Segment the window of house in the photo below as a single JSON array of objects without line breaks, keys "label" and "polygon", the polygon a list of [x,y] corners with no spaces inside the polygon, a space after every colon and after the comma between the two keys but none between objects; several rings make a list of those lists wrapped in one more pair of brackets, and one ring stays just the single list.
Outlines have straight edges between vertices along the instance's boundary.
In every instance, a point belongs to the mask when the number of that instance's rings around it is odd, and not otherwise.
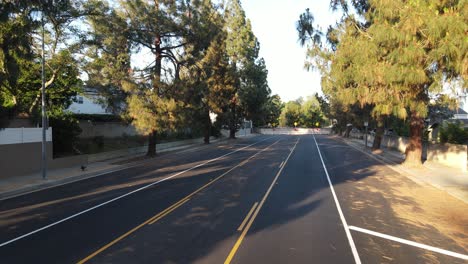
[{"label": "window of house", "polygon": [[79,96],[77,100],[78,105],[79,104],[83,104],[83,97],[81,96]]}]

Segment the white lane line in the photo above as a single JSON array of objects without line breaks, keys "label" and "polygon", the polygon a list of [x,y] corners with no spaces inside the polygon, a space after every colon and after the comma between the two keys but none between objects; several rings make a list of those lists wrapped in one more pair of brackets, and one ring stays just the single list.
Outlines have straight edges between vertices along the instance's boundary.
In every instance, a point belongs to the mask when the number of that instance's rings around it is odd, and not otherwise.
[{"label": "white lane line", "polygon": [[358,227],[353,226],[349,226],[349,229],[360,232],[375,236],[405,244],[420,248],[439,253],[461,259],[468,260],[468,255],[466,255],[446,250],[431,246],[400,238],[388,235]]},{"label": "white lane line", "polygon": [[317,148],[321,162],[322,162],[323,168],[327,177],[328,182],[335,202],[338,211],[347,237],[351,248],[354,259],[356,264],[361,264],[361,261],[354,242],[350,232],[349,227],[347,223],[336,195],[335,191],[328,172],[323,159],[317,142],[315,138],[315,135],[313,135],[313,138]]},{"label": "white lane line", "polygon": [[271,137],[261,140],[249,145],[223,155],[213,159],[207,161],[185,170],[174,174],[170,176],[160,180],[144,186],[132,191],[102,203],[82,211],[60,220],[30,232],[0,244],[0,247],[2,247],[19,240],[39,232],[59,224],[91,211],[108,204],[121,199],[125,197],[143,190],[160,183],[187,172],[227,156],[264,141],[271,138]]}]

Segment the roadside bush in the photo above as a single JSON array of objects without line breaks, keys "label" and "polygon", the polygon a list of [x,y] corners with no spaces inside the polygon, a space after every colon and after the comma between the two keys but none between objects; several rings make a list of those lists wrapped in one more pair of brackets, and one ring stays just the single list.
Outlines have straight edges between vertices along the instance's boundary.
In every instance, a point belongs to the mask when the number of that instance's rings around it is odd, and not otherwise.
[{"label": "roadside bush", "polygon": [[221,132],[220,127],[213,125],[211,127],[211,136],[215,137],[219,137],[221,136]]},{"label": "roadside bush", "polygon": [[123,121],[122,117],[121,117],[117,115],[96,114],[95,114],[74,114],[74,117],[79,120],[89,120],[93,122],[119,122]]},{"label": "roadside bush", "polygon": [[440,129],[439,134],[439,136],[441,143],[464,144],[468,143],[468,131],[463,128],[461,122],[456,122],[458,123],[447,123],[443,125]]},{"label": "roadside bush", "polygon": [[410,131],[409,120],[403,120],[395,118],[392,118],[390,122],[390,126],[393,130],[396,135],[398,136],[405,137],[409,137],[410,135]]},{"label": "roadside bush", "polygon": [[72,114],[68,113],[61,113],[57,114],[51,114],[49,117],[49,126],[53,129],[52,133],[53,139],[53,151],[54,157],[57,157],[75,153],[75,145],[82,130],[79,126],[78,121],[74,118]]},{"label": "roadside bush", "polygon": [[3,107],[0,103],[0,130],[7,127],[9,123],[9,109],[5,107]]}]

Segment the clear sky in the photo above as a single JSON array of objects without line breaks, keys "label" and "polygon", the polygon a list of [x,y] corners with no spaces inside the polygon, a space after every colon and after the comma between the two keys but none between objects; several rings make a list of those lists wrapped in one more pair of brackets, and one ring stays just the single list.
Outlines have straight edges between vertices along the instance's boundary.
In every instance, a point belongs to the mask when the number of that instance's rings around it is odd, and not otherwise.
[{"label": "clear sky", "polygon": [[[251,21],[254,33],[260,42],[260,56],[264,58],[269,72],[268,77],[268,82],[273,94],[279,94],[284,102],[296,99],[301,96],[305,97],[321,91],[320,84],[320,76],[318,72],[307,72],[304,68],[305,55],[306,49],[301,47],[298,42],[298,35],[296,31],[295,23],[306,8],[310,8],[315,20],[314,26],[318,24],[324,31],[331,24],[335,24],[341,15],[337,12],[332,12],[329,8],[329,0],[241,0],[247,17]],[[132,65],[146,65],[154,59],[150,56],[150,51],[143,50],[136,56],[132,56]]]},{"label": "clear sky", "polygon": [[320,84],[320,75],[316,72],[307,72],[304,68],[305,55],[306,49],[301,47],[298,42],[298,36],[295,27],[295,23],[298,19],[300,14],[304,12],[306,8],[310,8],[316,23],[325,31],[329,24],[334,24],[339,19],[340,15],[329,10],[329,0],[242,0],[242,4],[247,16],[251,21],[254,33],[257,37],[260,43],[260,56],[264,58],[269,72],[268,77],[268,82],[273,94],[279,94],[283,101],[294,100],[301,96],[305,97],[321,91]]}]

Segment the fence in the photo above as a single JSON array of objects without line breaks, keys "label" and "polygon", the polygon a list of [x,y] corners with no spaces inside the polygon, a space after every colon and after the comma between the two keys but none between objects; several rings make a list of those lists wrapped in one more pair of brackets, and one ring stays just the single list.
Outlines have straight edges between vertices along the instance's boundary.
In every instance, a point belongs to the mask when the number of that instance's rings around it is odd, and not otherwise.
[{"label": "fence", "polygon": [[[8,128],[0,130],[0,145],[13,144],[33,143],[38,142],[42,142],[42,128]],[[52,140],[52,128],[48,128],[46,132],[46,141],[51,142]]]}]

